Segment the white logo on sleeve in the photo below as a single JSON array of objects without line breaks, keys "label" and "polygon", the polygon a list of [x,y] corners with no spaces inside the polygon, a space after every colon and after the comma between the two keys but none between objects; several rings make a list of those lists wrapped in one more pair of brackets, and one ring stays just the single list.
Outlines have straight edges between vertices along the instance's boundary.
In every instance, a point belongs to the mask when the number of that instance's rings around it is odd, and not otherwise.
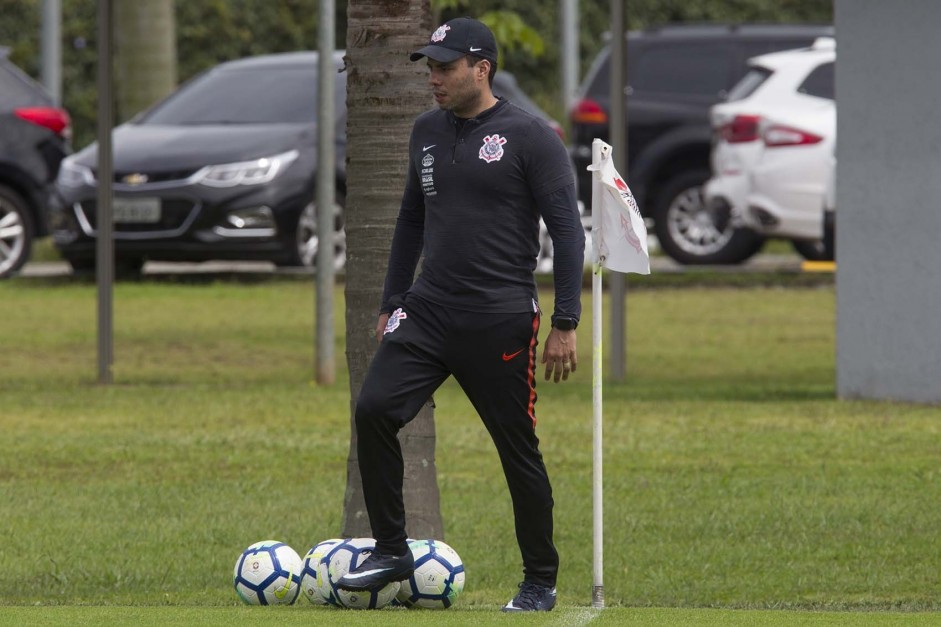
[{"label": "white logo on sleeve", "polygon": [[484,138],[483,145],[480,149],[479,154],[479,158],[489,163],[495,161],[499,161],[504,154],[503,145],[507,143],[507,139],[499,136],[497,133]]}]

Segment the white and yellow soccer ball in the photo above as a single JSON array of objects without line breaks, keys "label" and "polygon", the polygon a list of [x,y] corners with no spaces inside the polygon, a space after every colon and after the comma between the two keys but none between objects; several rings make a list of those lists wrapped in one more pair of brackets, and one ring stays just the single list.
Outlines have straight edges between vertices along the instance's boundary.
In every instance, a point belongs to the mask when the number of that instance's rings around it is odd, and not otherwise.
[{"label": "white and yellow soccer ball", "polygon": [[409,545],[415,561],[415,570],[412,576],[402,582],[396,598],[399,603],[408,607],[417,607],[429,609],[446,609],[451,607],[464,588],[465,580],[465,571],[462,559],[454,549],[442,541],[430,539],[413,541]]},{"label": "white and yellow soccer ball", "polygon": [[234,586],[237,594],[244,603],[251,605],[267,605],[290,604],[296,600],[300,591],[302,561],[298,554],[289,546],[281,542],[270,540],[254,543],[243,551],[236,562],[234,570]]},{"label": "white and yellow soccer ball", "polygon": [[320,542],[310,549],[304,558],[301,579],[301,590],[310,602],[316,605],[339,605],[339,602],[333,594],[327,579],[327,564],[323,563],[323,559],[333,547],[343,542],[343,539],[336,538]]},{"label": "white and yellow soccer ball", "polygon": [[336,585],[337,581],[348,572],[358,567],[375,550],[375,540],[371,538],[350,538],[332,547],[322,559],[322,563],[327,564],[327,580],[330,592],[336,599],[342,607],[357,609],[379,609],[391,603],[395,598],[400,586],[399,582],[391,582],[378,591],[351,591],[339,589]]}]

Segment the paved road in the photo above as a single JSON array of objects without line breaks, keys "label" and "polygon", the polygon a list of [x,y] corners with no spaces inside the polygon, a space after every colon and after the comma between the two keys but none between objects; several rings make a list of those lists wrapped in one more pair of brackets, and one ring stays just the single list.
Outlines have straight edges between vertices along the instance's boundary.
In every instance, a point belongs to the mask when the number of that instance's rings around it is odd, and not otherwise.
[{"label": "paved road", "polygon": [[[311,270],[299,268],[281,268],[267,262],[215,262],[193,263],[148,262],[144,265],[143,272],[144,276],[202,274],[261,274],[284,275],[313,274]],[[720,266],[709,266],[710,271],[745,272],[799,272],[802,266],[802,259],[795,255],[785,255],[759,254],[742,265]],[[72,275],[71,267],[65,262],[33,262],[25,265],[20,275],[26,277],[60,277]],[[653,273],[674,273],[706,268],[702,266],[683,266],[666,257],[658,256],[651,258],[651,269]]]}]

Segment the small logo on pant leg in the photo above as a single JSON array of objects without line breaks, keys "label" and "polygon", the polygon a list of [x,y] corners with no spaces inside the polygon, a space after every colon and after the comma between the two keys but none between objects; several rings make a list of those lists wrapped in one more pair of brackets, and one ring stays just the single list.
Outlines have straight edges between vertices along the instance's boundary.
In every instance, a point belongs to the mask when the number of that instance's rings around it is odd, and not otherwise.
[{"label": "small logo on pant leg", "polygon": [[383,335],[391,333],[398,328],[402,320],[407,318],[407,315],[402,308],[398,308],[392,312],[386,324]]},{"label": "small logo on pant leg", "polygon": [[522,348],[510,354],[503,352],[502,357],[503,361],[507,362],[511,360],[523,352],[526,348]]}]

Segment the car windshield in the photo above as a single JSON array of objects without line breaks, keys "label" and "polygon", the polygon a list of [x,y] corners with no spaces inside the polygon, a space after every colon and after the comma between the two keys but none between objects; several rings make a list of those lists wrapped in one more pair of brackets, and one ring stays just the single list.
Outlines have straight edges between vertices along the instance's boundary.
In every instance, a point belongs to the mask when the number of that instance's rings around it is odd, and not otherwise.
[{"label": "car windshield", "polygon": [[546,113],[520,89],[514,77],[505,72],[496,74],[493,84],[493,94],[498,97],[502,97],[522,108],[527,111],[544,118],[548,117]]},{"label": "car windshield", "polygon": [[314,67],[261,67],[217,69],[199,76],[146,114],[138,123],[144,125],[258,124],[263,123],[304,123],[316,121],[317,99],[317,73]]},{"label": "car windshield", "polygon": [[43,106],[52,106],[52,100],[43,91],[41,87],[36,84],[24,73],[15,66],[0,57],[0,111],[8,111],[18,107]]}]

